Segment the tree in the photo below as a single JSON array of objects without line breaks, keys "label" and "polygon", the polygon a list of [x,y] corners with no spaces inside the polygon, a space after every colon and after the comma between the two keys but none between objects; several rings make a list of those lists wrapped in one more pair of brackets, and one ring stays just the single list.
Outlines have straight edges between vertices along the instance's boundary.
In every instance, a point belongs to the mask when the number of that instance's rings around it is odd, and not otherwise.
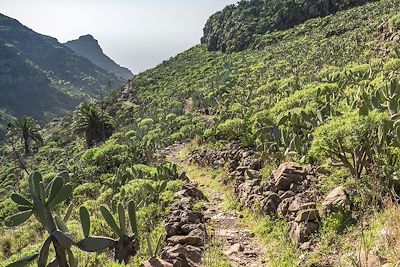
[{"label": "tree", "polygon": [[110,118],[93,103],[89,102],[84,102],[79,108],[76,115],[76,124],[75,129],[77,133],[85,133],[86,144],[88,148],[92,147],[97,144],[104,141],[111,136],[113,131],[113,127],[110,122]]},{"label": "tree", "polygon": [[44,142],[42,137],[39,131],[41,129],[40,128],[37,123],[33,118],[29,117],[22,117],[16,121],[14,130],[15,130],[17,135],[20,137],[24,147],[24,153],[25,155],[29,155],[31,151],[31,141],[35,142],[37,146],[38,145],[43,145]]}]

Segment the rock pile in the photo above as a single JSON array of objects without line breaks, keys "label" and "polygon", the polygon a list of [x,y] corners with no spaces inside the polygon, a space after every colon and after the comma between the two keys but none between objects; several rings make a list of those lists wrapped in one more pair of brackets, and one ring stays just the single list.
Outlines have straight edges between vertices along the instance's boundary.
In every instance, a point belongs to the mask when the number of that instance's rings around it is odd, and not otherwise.
[{"label": "rock pile", "polygon": [[276,171],[269,178],[263,180],[260,171],[262,165],[260,161],[254,158],[254,150],[247,148],[240,148],[239,143],[232,143],[225,150],[215,151],[195,150],[189,156],[190,160],[198,164],[203,166],[224,167],[234,183],[235,192],[242,205],[252,210],[254,210],[266,215],[284,218],[290,223],[290,235],[299,245],[309,240],[312,235],[318,230],[320,218],[319,212],[316,207],[316,202],[320,197],[315,192],[318,185],[318,179],[314,170],[310,167],[305,167],[293,162],[288,162],[282,163]]},{"label": "rock pile", "polygon": [[205,219],[203,213],[193,210],[193,206],[197,201],[205,199],[204,195],[197,188],[193,183],[188,183],[176,194],[180,199],[178,202],[172,205],[170,213],[167,217],[165,226],[166,234],[166,244],[161,253],[161,259],[171,264],[175,267],[187,267],[200,266],[207,235],[205,225]]}]

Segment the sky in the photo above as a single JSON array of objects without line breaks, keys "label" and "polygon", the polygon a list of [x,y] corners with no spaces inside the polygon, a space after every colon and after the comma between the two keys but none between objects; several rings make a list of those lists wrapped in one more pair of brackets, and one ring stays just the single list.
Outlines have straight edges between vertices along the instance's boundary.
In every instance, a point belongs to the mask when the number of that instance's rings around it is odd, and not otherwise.
[{"label": "sky", "polygon": [[57,38],[60,42],[64,42],[75,39],[82,35],[89,34],[93,35],[108,56],[121,65],[128,68],[136,74],[147,69],[154,67],[163,61],[199,43],[203,28],[209,16],[222,9],[229,4],[236,3],[238,0],[33,0],[0,0],[0,12],[17,20],[37,32]]}]

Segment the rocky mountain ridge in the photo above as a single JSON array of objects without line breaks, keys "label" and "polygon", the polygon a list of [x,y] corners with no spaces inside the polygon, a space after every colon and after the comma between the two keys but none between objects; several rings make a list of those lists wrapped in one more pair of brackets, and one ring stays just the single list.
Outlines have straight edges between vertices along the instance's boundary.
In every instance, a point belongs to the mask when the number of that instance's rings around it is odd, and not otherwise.
[{"label": "rocky mountain ridge", "polygon": [[125,80],[129,80],[133,77],[133,73],[127,68],[122,67],[116,63],[109,57],[104,53],[101,47],[96,39],[92,35],[88,34],[89,35],[84,35],[75,40],[69,41],[63,44],[68,47],[81,56],[86,58],[99,67],[110,72],[115,74],[116,76]]}]

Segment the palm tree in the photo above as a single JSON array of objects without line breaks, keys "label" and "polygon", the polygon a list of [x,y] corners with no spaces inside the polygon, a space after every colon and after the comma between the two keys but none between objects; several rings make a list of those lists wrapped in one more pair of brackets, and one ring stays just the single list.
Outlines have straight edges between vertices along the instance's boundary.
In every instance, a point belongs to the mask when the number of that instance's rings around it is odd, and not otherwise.
[{"label": "palm tree", "polygon": [[85,133],[86,144],[88,148],[92,147],[97,144],[105,141],[109,137],[110,137],[113,131],[113,127],[108,116],[104,114],[104,110],[100,110],[94,103],[90,102],[84,102],[78,109],[76,116],[76,124],[75,129],[77,133]]},{"label": "palm tree", "polygon": [[17,120],[15,124],[16,126],[16,131],[18,136],[20,136],[21,140],[23,143],[24,149],[24,153],[25,155],[29,155],[31,151],[30,152],[31,145],[31,141],[33,141],[38,145],[43,145],[44,142],[42,137],[40,133],[39,134],[40,128],[37,123],[33,118],[25,116]]}]

